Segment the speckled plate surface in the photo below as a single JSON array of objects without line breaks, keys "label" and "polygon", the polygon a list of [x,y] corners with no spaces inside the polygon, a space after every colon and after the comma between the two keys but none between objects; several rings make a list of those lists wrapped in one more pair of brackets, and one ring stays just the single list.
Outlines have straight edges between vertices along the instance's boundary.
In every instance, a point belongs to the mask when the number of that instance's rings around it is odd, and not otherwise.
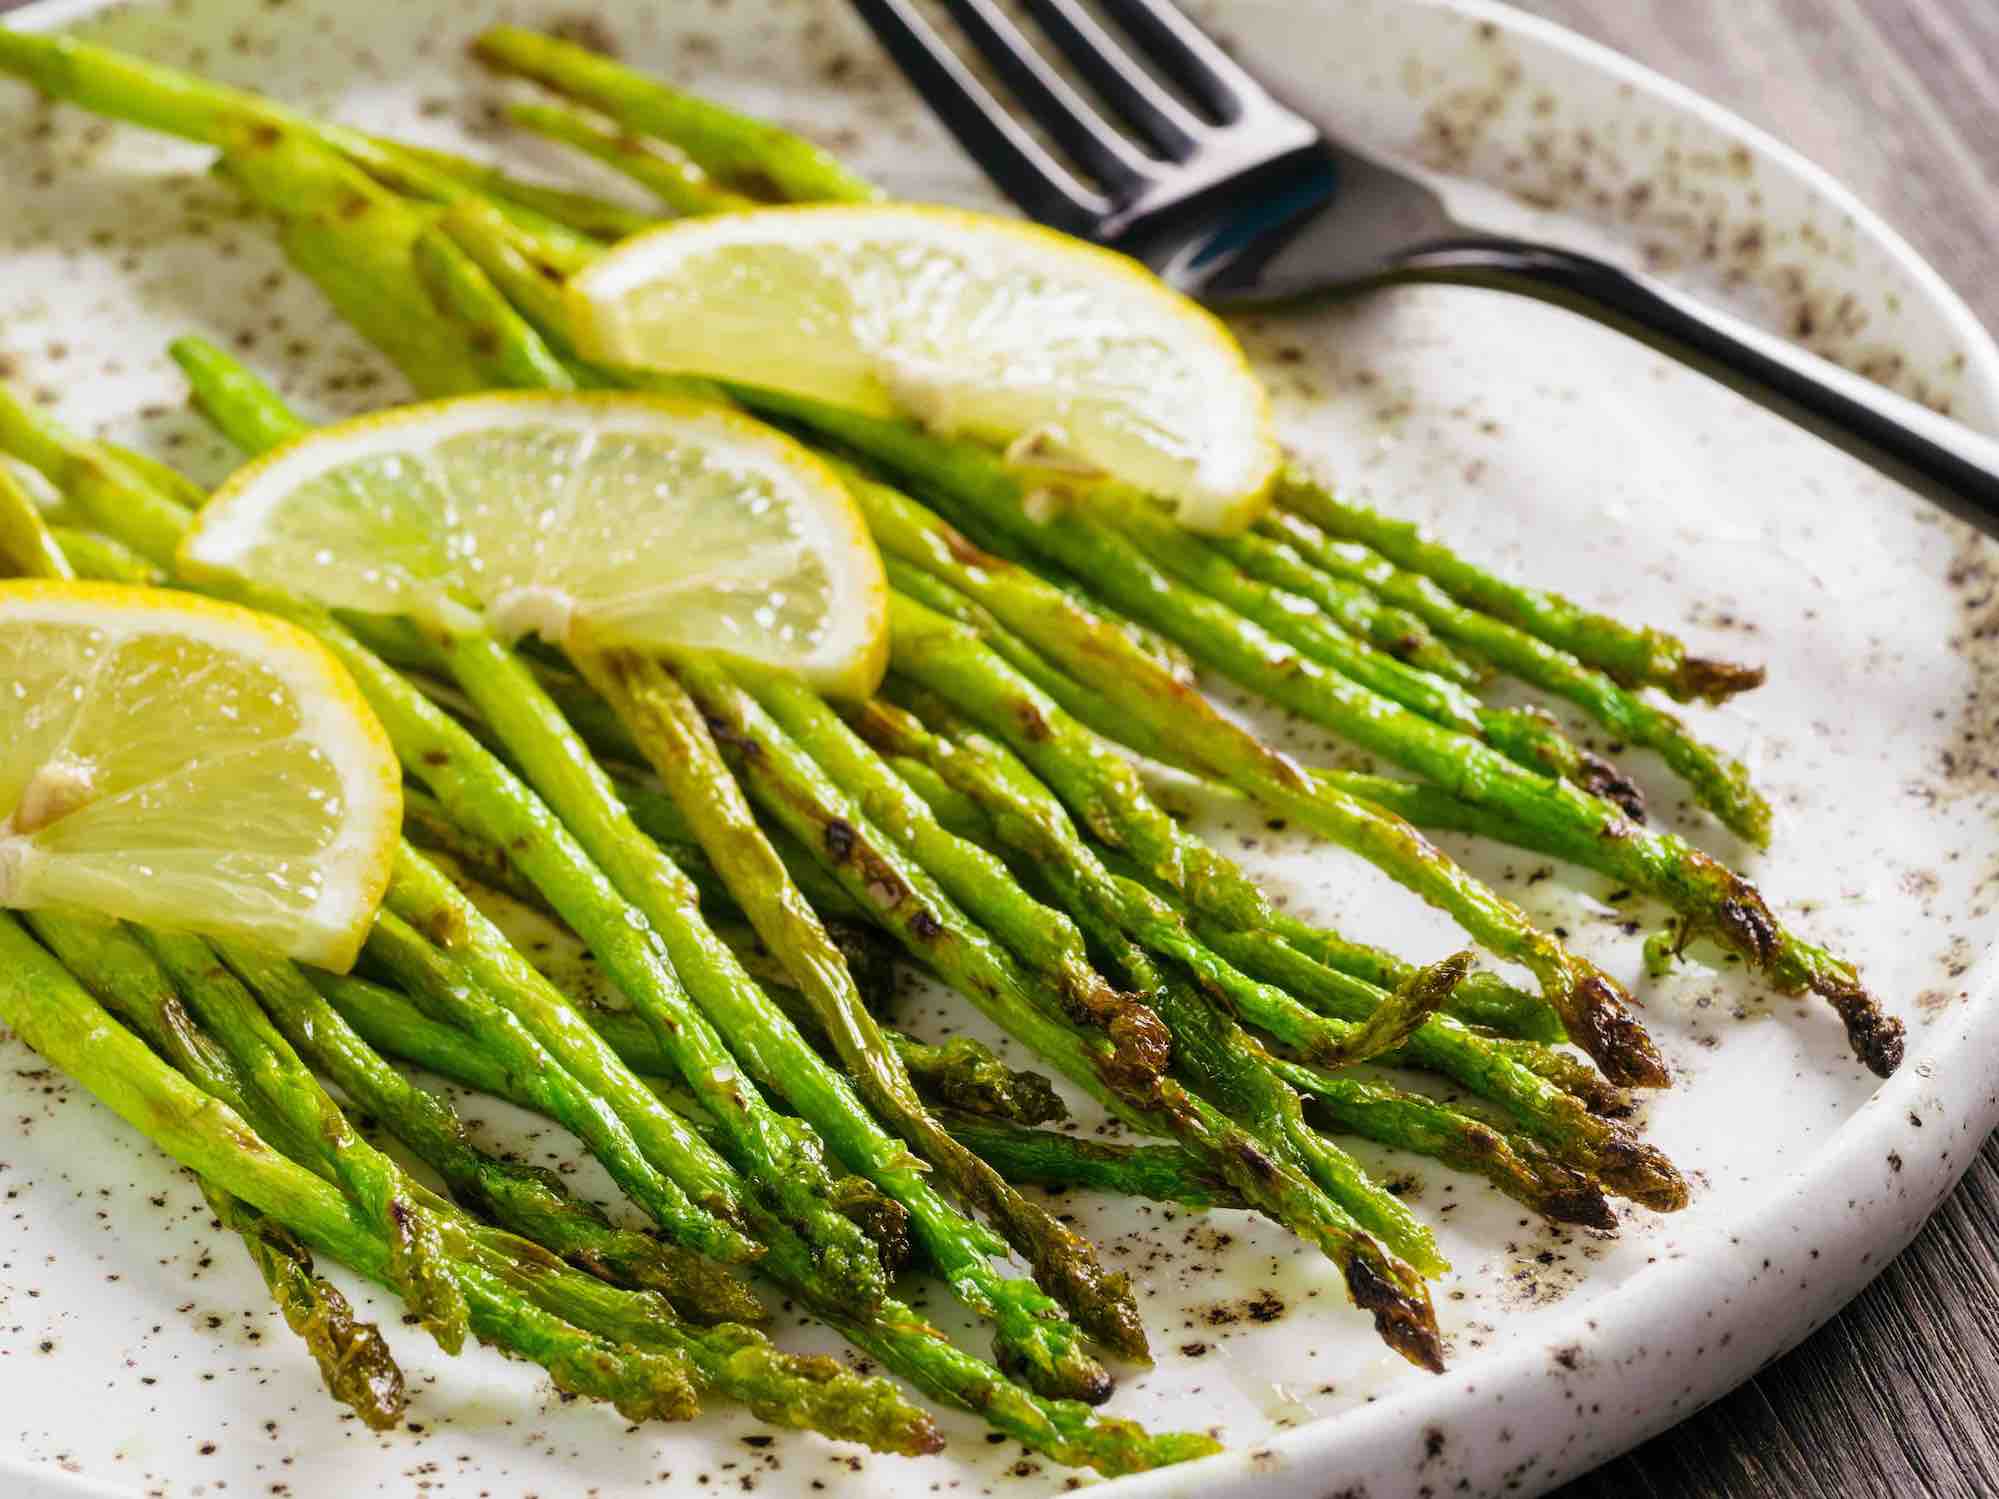
[{"label": "speckled plate surface", "polygon": [[[1699,726],[1751,762],[1779,810],[1774,852],[1754,859],[1653,781],[1661,818],[1752,869],[1787,917],[1854,959],[1911,1031],[1906,1066],[1882,1088],[1848,1059],[1831,1020],[1697,961],[1663,983],[1641,979],[1637,932],[1659,916],[1595,877],[1473,848],[1464,857],[1633,985],[1682,1082],[1649,1105],[1647,1129],[1697,1180],[1693,1207],[1670,1220],[1632,1210],[1616,1239],[1548,1230],[1475,1182],[1408,1158],[1367,1157],[1400,1178],[1458,1268],[1437,1287],[1452,1371],[1430,1378],[1381,1351],[1326,1267],[1256,1220],[1077,1199],[1077,1216],[1140,1281],[1160,1363],[1128,1372],[1112,1410],[1159,1424],[1215,1428],[1232,1450],[1202,1466],[1125,1482],[1123,1497],[1531,1494],[1684,1417],[1818,1325],[1894,1255],[1952,1184],[1999,1113],[1993,984],[1998,603],[1987,549],[1852,462],[1643,350],[1551,309],[1471,291],[1420,289],[1244,325],[1295,444],[1380,502],[1443,525],[1465,547],[1608,609],[1678,629],[1705,650],[1767,662],[1771,684]],[[445,1361],[413,1333],[397,1340],[416,1389],[409,1428],[384,1440],[337,1416],[234,1247],[213,1234],[191,1181],[11,1043],[0,1051],[8,1140],[0,1154],[0,1488],[9,1493],[348,1496],[698,1495],[730,1490],[890,1499],[941,1492],[1046,1495],[1078,1481],[950,1416],[948,1455],[912,1463],[780,1435],[726,1410],[684,1429],[632,1429],[486,1353]],[[1989,429],[1999,426],[1999,352],[1905,245],[1821,175],[1719,111],[1602,51],[1493,7],[1400,0],[1228,0],[1221,28],[1270,79],[1340,132],[1439,171],[1465,212],[1649,264]],[[162,343],[191,330],[234,344],[319,415],[395,401],[399,382],[325,311],[189,150],[0,89],[0,370],[78,424],[139,442],[211,479],[228,459],[187,414]],[[96,15],[92,5],[30,8],[11,24],[66,25],[380,128],[492,149],[488,85],[461,60],[461,42],[492,18],[582,25],[636,62],[819,133],[906,196],[986,203],[989,194],[833,0],[174,0]],[[1451,930],[1351,858],[1214,809],[1209,823],[1298,906],[1419,957],[1446,951]],[[571,1142],[504,1109],[466,1104],[494,1138],[567,1169]],[[965,1022],[935,994],[911,997],[911,1024],[935,1033]],[[1306,754],[1333,753],[1293,724],[1271,728]],[[586,1161],[572,1179],[609,1198]]]}]

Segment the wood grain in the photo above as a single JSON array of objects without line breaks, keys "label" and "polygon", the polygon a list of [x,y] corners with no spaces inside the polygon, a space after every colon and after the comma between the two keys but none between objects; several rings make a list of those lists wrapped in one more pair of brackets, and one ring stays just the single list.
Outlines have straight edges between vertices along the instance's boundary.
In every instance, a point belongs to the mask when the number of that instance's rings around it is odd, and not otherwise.
[{"label": "wood grain", "polygon": [[[1708,1410],[1560,1492],[1558,1499],[1915,1499],[1988,1499],[1999,1491],[1999,1140],[1994,1138],[1955,1194],[1904,1255],[1828,1327]],[[1517,0],[1521,7],[1600,40],[1734,109],[1831,171],[1910,240],[1992,328],[1999,328],[1999,276],[1992,271],[1999,238],[1999,4],[1986,0]]]},{"label": "wood grain", "polygon": [[[1561,1491],[1559,1499],[1917,1499],[1986,1499],[1999,1493],[1999,1139],[1994,1137],[1957,1191],[1904,1255],[1828,1327],[1733,1393],[1672,1431]],[[1731,107],[1829,169],[1893,224],[1943,273],[1989,327],[1999,328],[1999,277],[1992,270],[1999,239],[1999,3],[1980,0],[1517,0],[1524,8],[1600,40]]]}]

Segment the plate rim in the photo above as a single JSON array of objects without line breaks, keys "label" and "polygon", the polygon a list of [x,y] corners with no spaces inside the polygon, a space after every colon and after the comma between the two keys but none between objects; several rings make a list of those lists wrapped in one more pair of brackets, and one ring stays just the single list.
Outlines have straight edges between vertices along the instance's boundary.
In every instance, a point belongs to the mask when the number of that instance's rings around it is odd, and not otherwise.
[{"label": "plate rim", "polygon": [[[1642,1381],[1609,1345],[1669,1341],[1689,1297],[1730,1303],[1738,1320],[1751,1296],[1768,1300],[1744,1246],[1771,1241],[1840,1174],[1895,1154],[1905,1181],[1934,1197],[1892,1240],[1892,1254],[1855,1224],[1819,1236],[1817,1273],[1836,1287],[1807,1325],[1758,1318],[1750,1335],[1736,1339],[1724,1374],[1697,1387],[1693,1401],[1614,1423],[1619,1434],[1604,1445],[1538,1464],[1518,1494],[1540,1493],[1686,1420],[1811,1335],[1891,1263],[1949,1195],[1999,1121],[1999,1012],[1989,1004],[1999,976],[1913,1053],[1809,1158],[1773,1182],[1768,1200],[1732,1225],[1733,1255],[1657,1264],[1586,1311],[1578,1307],[1548,1321],[1532,1346],[1518,1343],[1457,1363],[1445,1378],[1405,1387],[1366,1405],[1191,1464],[1091,1485],[1109,1499],[1277,1499],[1322,1492],[1335,1460],[1356,1479],[1421,1472],[1422,1446],[1414,1437],[1464,1413],[1447,1410],[1451,1388],[1466,1383],[1529,1392],[1556,1382],[1544,1378],[1548,1345],[1569,1341],[1591,1348],[1591,1398],[1601,1405],[1642,1392]],[[1856,233],[1879,247],[1940,314],[1962,350],[1968,371],[1979,371],[1986,398],[1956,417],[1973,427],[1999,436],[1999,342],[1948,282],[1891,224],[1825,168],[1729,108],[1605,44],[1498,0],[1399,0],[1410,7],[1447,12],[1541,45],[1738,140],[1850,218]],[[23,1499],[135,1499],[139,1490],[8,1455],[0,1466]],[[32,0],[0,17],[0,27],[28,31],[64,29],[110,9],[155,4],[158,0]],[[1917,1094],[1931,1084],[1946,1101],[1942,1122],[1959,1126],[1912,1131],[1904,1121]],[[1504,1465],[1491,1452],[1452,1472],[1478,1491],[1501,1484]],[[1616,1312],[1616,1331],[1604,1337],[1588,1327],[1608,1309]],[[1565,1393],[1555,1419],[1581,1424]],[[1531,1402],[1521,1402],[1509,1419],[1532,1426]],[[1971,1150],[1953,1145],[1968,1124],[1977,1134]],[[1651,1306],[1626,1306],[1641,1291]]]}]

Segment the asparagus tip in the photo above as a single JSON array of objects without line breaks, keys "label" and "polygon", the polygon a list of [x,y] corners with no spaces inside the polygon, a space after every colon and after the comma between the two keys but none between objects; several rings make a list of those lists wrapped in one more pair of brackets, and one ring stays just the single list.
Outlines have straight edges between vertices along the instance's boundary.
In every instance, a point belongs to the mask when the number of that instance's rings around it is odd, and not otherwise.
[{"label": "asparagus tip", "polygon": [[1415,1366],[1437,1374],[1445,1372],[1444,1350],[1429,1294],[1420,1277],[1371,1242],[1364,1241],[1342,1267],[1350,1297],[1356,1306],[1372,1315],[1378,1336],[1391,1348]]},{"label": "asparagus tip", "polygon": [[1612,1083],[1625,1088],[1663,1088],[1670,1085],[1670,1073],[1643,1026],[1624,1008],[1618,988],[1601,974],[1589,974],[1576,986],[1576,1014],[1564,1017],[1574,1041],[1593,1059]]},{"label": "asparagus tip", "polygon": [[1105,1403],[1116,1390],[1115,1380],[1103,1365],[1076,1346],[1052,1350],[1045,1339],[1036,1336],[1046,1330],[1046,1324],[1038,1324],[1032,1329],[1000,1329],[993,1340],[994,1362],[1003,1373],[1047,1398],[1076,1401],[1093,1407]]},{"label": "asparagus tip", "polygon": [[1605,1144],[1598,1153],[1597,1168],[1603,1184],[1612,1192],[1659,1212],[1678,1211],[1686,1206],[1690,1195],[1686,1180],[1663,1153],[1654,1147],[1626,1136],[1619,1136]]},{"label": "asparagus tip", "polygon": [[1842,1020],[1853,1052],[1875,1075],[1884,1078],[1891,1076],[1903,1061],[1906,1029],[1901,1021],[1885,1013],[1871,995],[1856,983],[1850,986],[1840,986],[1828,983],[1821,987],[1821,992]]},{"label": "asparagus tip", "polygon": [[1600,1186],[1580,1172],[1563,1169],[1556,1172],[1544,1172],[1544,1193],[1538,1204],[1541,1214],[1552,1222],[1570,1224],[1612,1233],[1620,1222]]},{"label": "asparagus tip", "polygon": [[1748,666],[1712,658],[1685,657],[1672,678],[1670,694],[1682,702],[1698,698],[1719,705],[1736,694],[1757,688],[1766,680],[1766,669],[1760,666]]}]

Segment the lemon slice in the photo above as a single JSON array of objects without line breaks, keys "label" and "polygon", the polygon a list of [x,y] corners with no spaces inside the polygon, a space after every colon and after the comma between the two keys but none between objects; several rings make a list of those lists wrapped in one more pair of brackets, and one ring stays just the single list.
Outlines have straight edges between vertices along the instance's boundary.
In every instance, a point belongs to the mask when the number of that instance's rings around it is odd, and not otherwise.
[{"label": "lemon slice", "polygon": [[351,966],[385,890],[401,831],[401,775],[392,747],[343,668],[322,646],[294,627],[236,607],[145,587],[36,581],[0,583],[0,907],[73,907],[152,925],[243,938],[297,959],[342,971]]},{"label": "lemon slice", "polygon": [[1020,221],[912,205],[816,205],[721,214],[669,225],[626,240],[570,282],[572,333],[587,358],[648,370],[701,374],[784,391],[1025,451],[1053,469],[1109,475],[1173,502],[1183,525],[1215,533],[1237,532],[1260,513],[1280,460],[1266,399],[1235,339],[1214,317],[1126,257]]},{"label": "lemon slice", "polygon": [[439,619],[452,608],[483,608],[489,628],[506,639],[534,633],[560,646],[585,631],[590,647],[689,648],[795,674],[832,694],[865,698],[879,685],[887,658],[887,590],[882,564],[858,511],[838,477],[808,450],[769,427],[719,407],[657,396],[596,393],[483,395],[414,406],[316,431],[239,472],[206,505],[181,551],[187,568],[262,578],[341,609]]}]

